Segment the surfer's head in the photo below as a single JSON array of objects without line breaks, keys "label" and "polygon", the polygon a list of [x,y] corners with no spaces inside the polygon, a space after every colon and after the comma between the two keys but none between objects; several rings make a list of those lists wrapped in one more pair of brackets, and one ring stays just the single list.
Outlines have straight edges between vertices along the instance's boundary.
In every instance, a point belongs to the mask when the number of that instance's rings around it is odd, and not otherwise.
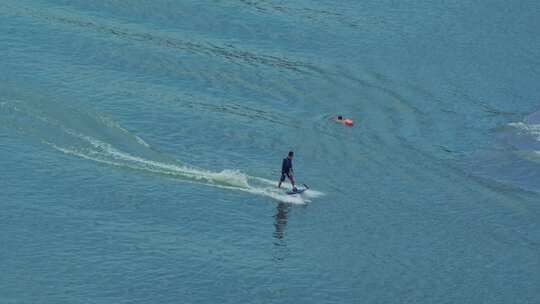
[{"label": "surfer's head", "polygon": [[343,118],[340,114],[337,118],[337,120],[343,120]]},{"label": "surfer's head", "polygon": [[288,154],[288,158],[291,159],[294,157],[294,152],[293,151],[289,151]]}]

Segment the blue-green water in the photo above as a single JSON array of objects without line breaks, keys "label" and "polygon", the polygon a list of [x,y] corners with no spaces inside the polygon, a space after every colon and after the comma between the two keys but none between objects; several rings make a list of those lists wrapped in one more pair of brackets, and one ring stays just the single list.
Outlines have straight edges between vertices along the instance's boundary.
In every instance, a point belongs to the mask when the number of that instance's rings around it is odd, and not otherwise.
[{"label": "blue-green water", "polygon": [[[0,303],[538,303],[540,296],[540,95],[540,4],[536,1],[459,1],[437,2],[398,1],[162,0],[104,1],[62,0],[1,0],[0,9]],[[297,179],[312,186],[304,196],[288,196],[276,188],[282,156],[294,149]],[[337,113],[356,120],[352,129],[329,121]]]}]

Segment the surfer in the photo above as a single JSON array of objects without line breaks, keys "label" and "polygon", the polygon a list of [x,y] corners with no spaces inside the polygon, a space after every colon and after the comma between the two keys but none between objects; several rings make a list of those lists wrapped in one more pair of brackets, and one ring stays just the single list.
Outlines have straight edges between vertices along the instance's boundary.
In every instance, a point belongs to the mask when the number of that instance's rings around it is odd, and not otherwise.
[{"label": "surfer", "polygon": [[280,188],[282,183],[285,179],[287,177],[290,181],[293,187],[293,191],[297,191],[293,175],[293,169],[292,160],[294,156],[294,152],[290,150],[287,157],[283,159],[282,166],[282,172],[280,180],[278,184],[278,188]]}]

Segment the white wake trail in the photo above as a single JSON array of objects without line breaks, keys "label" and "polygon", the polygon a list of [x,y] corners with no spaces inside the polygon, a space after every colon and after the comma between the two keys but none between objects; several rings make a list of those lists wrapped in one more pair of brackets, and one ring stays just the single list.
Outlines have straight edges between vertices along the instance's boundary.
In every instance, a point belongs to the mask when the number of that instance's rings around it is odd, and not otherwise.
[{"label": "white wake trail", "polygon": [[77,133],[71,130],[66,130],[67,133],[85,141],[90,144],[90,149],[80,149],[61,147],[49,142],[44,142],[56,150],[85,159],[109,165],[143,171],[161,175],[169,176],[185,182],[200,184],[225,189],[235,190],[257,195],[268,197],[278,201],[296,204],[304,204],[311,201],[310,199],[323,195],[323,193],[313,190],[307,191],[302,195],[288,195],[282,190],[276,188],[276,182],[264,178],[249,176],[237,170],[224,170],[219,172],[215,172],[181,165],[161,162],[147,159],[133,155],[119,150],[109,144],[88,136]]},{"label": "white wake trail", "polygon": [[0,127],[4,125],[34,137],[58,151],[84,159],[108,165],[150,173],[169,177],[179,181],[200,184],[219,188],[245,192],[256,195],[268,197],[278,201],[299,204],[303,204],[323,194],[314,190],[307,191],[301,195],[287,195],[283,189],[276,189],[277,181],[270,180],[245,174],[237,170],[224,170],[217,172],[207,170],[183,164],[150,148],[150,145],[141,138],[130,132],[108,117],[82,109],[70,107],[60,102],[44,101],[37,99],[22,100],[16,99],[0,100]]}]

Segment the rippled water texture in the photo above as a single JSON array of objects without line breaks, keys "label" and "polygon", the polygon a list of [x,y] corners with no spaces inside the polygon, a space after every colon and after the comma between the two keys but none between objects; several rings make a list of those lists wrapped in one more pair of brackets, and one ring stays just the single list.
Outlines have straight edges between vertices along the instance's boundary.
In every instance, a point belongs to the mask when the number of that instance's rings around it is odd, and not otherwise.
[{"label": "rippled water texture", "polygon": [[[537,303],[540,296],[540,58],[540,5],[535,1],[420,3],[416,1],[142,0],[124,1],[2,0],[0,10],[0,303]],[[295,151],[294,167],[297,180],[312,187],[302,195],[288,195],[277,187],[282,159],[290,149]],[[355,120],[352,128],[332,122],[335,114]]]}]

